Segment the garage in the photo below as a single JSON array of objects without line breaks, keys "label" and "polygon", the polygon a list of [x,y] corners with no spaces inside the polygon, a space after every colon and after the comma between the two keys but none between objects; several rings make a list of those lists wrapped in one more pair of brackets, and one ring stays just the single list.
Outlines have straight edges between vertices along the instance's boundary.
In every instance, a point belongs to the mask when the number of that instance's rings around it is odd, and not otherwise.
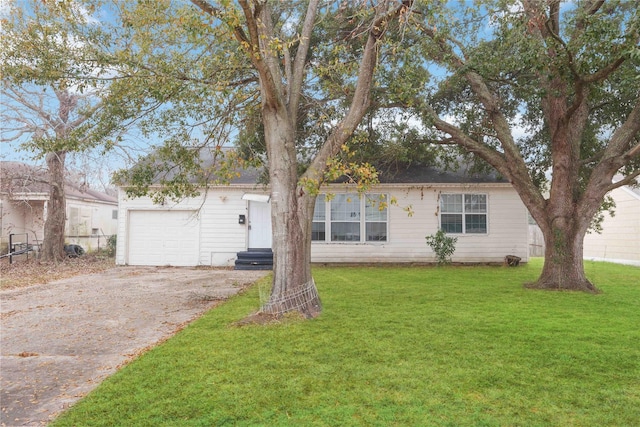
[{"label": "garage", "polygon": [[198,265],[199,245],[199,236],[200,222],[196,211],[188,210],[154,211],[150,210],[131,210],[128,215],[129,224],[128,265],[177,266],[193,266]]}]

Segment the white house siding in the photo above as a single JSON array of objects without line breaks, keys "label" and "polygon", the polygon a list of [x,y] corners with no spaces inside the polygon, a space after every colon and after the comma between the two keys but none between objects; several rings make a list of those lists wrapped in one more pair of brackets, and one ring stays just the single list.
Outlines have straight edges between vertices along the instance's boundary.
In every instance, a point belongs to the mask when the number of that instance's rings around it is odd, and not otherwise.
[{"label": "white house siding", "polygon": [[[436,233],[439,224],[438,207],[439,193],[478,193],[487,195],[488,209],[488,233],[484,235],[459,235],[453,262],[502,262],[506,255],[516,255],[528,262],[528,228],[526,211],[516,192],[507,184],[477,184],[465,185],[447,184],[406,186],[407,185],[378,185],[370,193],[384,193],[396,198],[398,203],[389,207],[388,216],[388,243],[325,243],[313,242],[312,247],[312,261],[317,263],[434,262],[435,256],[426,243],[425,236]],[[122,191],[119,198],[117,264],[130,264],[128,248],[132,233],[127,229],[130,213],[147,210],[197,210],[199,219],[199,248],[198,265],[233,266],[237,252],[247,249],[247,224],[238,224],[239,215],[247,215],[248,202],[241,199],[244,193],[260,193],[251,187],[213,187],[207,196],[185,200],[179,203],[167,203],[163,206],[153,204],[149,198],[128,199]],[[344,186],[335,186],[322,192],[336,193],[347,192]],[[413,213],[410,217],[403,208],[410,206]]]},{"label": "white house siding", "polygon": [[116,234],[118,222],[113,216],[113,212],[118,210],[117,204],[86,199],[87,200],[72,199],[68,198],[66,202],[66,221],[65,228],[66,232],[65,239],[66,243],[78,244],[82,246],[86,251],[90,251],[105,248],[109,237]]},{"label": "white house siding", "polygon": [[[488,211],[488,233],[483,235],[459,234],[456,246],[456,250],[452,258],[453,262],[502,262],[507,254],[521,257],[524,262],[528,261],[528,229],[526,209],[516,193],[509,184],[470,184],[466,185],[436,184],[437,185],[397,186],[376,186],[371,193],[385,193],[397,199],[398,204],[389,207],[388,219],[389,223],[388,243],[335,243],[313,242],[312,247],[312,261],[319,263],[358,262],[390,262],[394,263],[413,262],[435,262],[435,256],[430,247],[426,245],[425,237],[437,232],[439,225],[438,209],[440,193],[475,193],[487,195]],[[403,208],[409,206],[414,214],[410,217]],[[334,193],[345,192],[336,187]]]},{"label": "white house siding", "polygon": [[247,201],[241,199],[245,191],[244,189],[222,188],[210,191],[203,208],[201,227],[201,244],[200,265],[233,266],[237,252],[246,249],[247,229],[247,224],[239,224],[239,215],[247,215]]},{"label": "white house siding", "polygon": [[[0,207],[0,218],[1,228],[0,249],[1,253],[5,253],[9,243],[9,238],[10,234],[27,234],[29,243],[34,244],[41,243],[43,238],[43,230],[44,222],[43,211],[44,201],[31,201],[28,203],[17,200],[11,200],[7,197],[2,197]],[[16,236],[20,241],[24,241],[24,236]]]},{"label": "white house siding", "polygon": [[600,260],[640,266],[640,195],[628,188],[622,187],[610,192],[616,204],[614,218],[606,213],[602,225],[603,230],[601,234],[591,233],[586,235],[584,241],[584,257],[587,259]]},{"label": "white house siding", "polygon": [[[251,190],[239,187],[221,187],[210,190],[207,196],[186,199],[178,203],[168,202],[163,205],[154,205],[148,197],[128,199],[122,190],[119,195],[118,231],[116,263],[120,265],[130,264],[129,251],[131,232],[127,229],[130,212],[135,211],[149,211],[185,210],[198,212],[199,251],[195,265],[230,266],[234,263],[237,251],[246,250],[247,224],[239,224],[239,215],[247,215],[247,202],[242,199],[242,195]],[[137,259],[135,263],[146,264],[143,260]]]}]

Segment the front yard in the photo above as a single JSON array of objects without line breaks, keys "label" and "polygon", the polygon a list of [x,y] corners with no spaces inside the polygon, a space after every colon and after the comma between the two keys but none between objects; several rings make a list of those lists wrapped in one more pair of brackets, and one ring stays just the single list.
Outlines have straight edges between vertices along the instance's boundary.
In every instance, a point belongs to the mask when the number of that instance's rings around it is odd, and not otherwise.
[{"label": "front yard", "polygon": [[508,426],[633,426],[640,420],[640,268],[587,262],[587,275],[603,292],[597,295],[523,289],[522,283],[536,279],[542,261],[536,260],[520,268],[488,267],[315,268],[314,275],[325,307],[322,316],[305,322],[293,317],[273,325],[239,327],[231,325],[258,308],[258,286],[213,310],[174,337],[121,370],[55,422],[53,426],[257,426]]},{"label": "front yard", "polygon": [[23,255],[16,259],[14,263],[10,264],[8,258],[4,258],[0,260],[0,290],[5,290],[19,288],[48,283],[53,281],[71,277],[83,274],[97,273],[115,267],[114,258],[98,254],[91,253],[77,258],[69,258],[63,263],[56,264],[52,262],[43,262],[30,255],[29,260]]}]

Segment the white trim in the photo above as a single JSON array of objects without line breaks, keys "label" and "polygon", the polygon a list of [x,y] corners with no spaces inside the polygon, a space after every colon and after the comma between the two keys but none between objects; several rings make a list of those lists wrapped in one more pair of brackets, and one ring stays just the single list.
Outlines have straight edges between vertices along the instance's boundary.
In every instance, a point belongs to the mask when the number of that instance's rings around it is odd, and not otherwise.
[{"label": "white trim", "polygon": [[621,259],[614,259],[599,257],[584,257],[584,260],[590,261],[605,262],[609,262],[611,263],[627,265],[636,266],[640,267],[640,261]]},{"label": "white trim", "polygon": [[[195,265],[200,265],[200,249],[202,244],[201,240],[202,236],[201,229],[201,223],[200,212],[196,209],[185,207],[174,209],[170,208],[168,209],[130,208],[125,208],[126,218],[126,225],[127,229],[126,240],[126,246],[124,249],[125,264],[130,266],[132,255],[132,242],[133,236],[131,224],[131,218],[133,214],[156,213],[160,214],[173,213],[184,213],[188,214],[188,222],[192,224],[197,228],[196,233],[196,238],[197,246],[195,249]],[[176,263],[167,263],[167,265],[178,266],[191,266],[191,263],[184,264],[180,262]],[[137,265],[154,265],[159,266],[165,264],[134,264]]]},{"label": "white trim", "polygon": [[18,192],[14,193],[11,193],[9,199],[13,201],[44,201],[49,200],[49,193],[45,192]]},{"label": "white trim", "polygon": [[627,186],[621,186],[623,187],[618,187],[620,188],[626,192],[634,198],[638,200],[640,200],[640,194],[637,193]]},{"label": "white trim", "polygon": [[[490,233],[490,207],[489,209],[490,201],[489,193],[473,192],[439,192],[437,201],[438,215],[438,229],[442,229],[442,225],[441,221],[443,213],[441,207],[442,195],[462,195],[462,204],[463,210],[461,213],[451,212],[444,212],[444,214],[460,214],[462,217],[463,232],[459,233],[446,232],[450,235],[461,236],[488,236]],[[464,209],[466,195],[483,195],[486,199],[486,213],[469,213],[470,215],[477,214],[484,214],[486,218],[486,232],[482,233],[470,233],[466,232],[466,216],[467,214]]]},{"label": "white trim", "polygon": [[[316,197],[324,196],[325,217],[323,221],[314,221],[312,218],[312,223],[316,222],[318,223],[323,222],[325,225],[325,240],[311,240],[311,244],[350,245],[384,245],[390,243],[390,213],[391,209],[389,209],[391,196],[386,192],[361,193],[343,192],[333,194],[332,200],[326,200],[326,193],[321,193]],[[360,218],[356,221],[332,221],[331,216],[331,204],[337,195],[353,195],[359,198],[360,206]],[[331,240],[331,232],[333,222],[344,222],[359,223],[360,240],[356,241],[335,241]],[[386,210],[388,218],[384,221],[366,221],[366,199],[372,195],[379,196],[384,194],[387,205]],[[386,224],[386,240],[382,241],[373,240],[371,241],[367,240],[366,227],[368,222],[376,223],[383,222]]]},{"label": "white trim", "polygon": [[270,200],[271,195],[265,194],[245,193],[241,198],[242,200],[255,201],[255,202],[268,203]]}]

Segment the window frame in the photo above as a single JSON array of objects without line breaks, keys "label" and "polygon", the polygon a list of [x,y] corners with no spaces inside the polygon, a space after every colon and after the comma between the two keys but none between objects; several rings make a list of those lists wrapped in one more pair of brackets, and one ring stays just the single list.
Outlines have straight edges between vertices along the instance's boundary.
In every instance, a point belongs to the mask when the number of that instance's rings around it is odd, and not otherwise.
[{"label": "window frame", "polygon": [[[390,197],[388,193],[373,193],[369,194],[347,193],[339,193],[330,199],[326,197],[326,194],[320,194],[317,196],[312,223],[312,230],[311,243],[316,244],[385,244],[389,243],[389,203]],[[348,199],[357,199],[359,202],[359,212],[355,215],[359,218],[356,220],[350,220],[342,218],[332,218],[332,204],[336,202],[336,197]],[[358,240],[333,240],[333,224],[340,223],[358,223],[359,236]],[[367,216],[371,217],[371,211],[368,216],[366,212],[372,208],[366,203],[372,199],[381,200],[387,203],[384,213],[384,221],[380,218],[375,218],[367,220]],[[367,226],[373,224],[384,224],[385,228],[384,232],[385,236],[385,240],[368,240],[367,230]],[[323,224],[324,228],[324,240],[314,239],[314,228],[320,228],[315,224]],[[324,219],[315,219],[323,215],[317,215],[317,210],[324,204]],[[384,199],[379,198],[384,195]]]},{"label": "window frame", "polygon": [[[457,192],[445,193],[444,192],[439,194],[438,207],[438,213],[439,229],[444,231],[448,234],[458,235],[479,236],[485,236],[489,234],[489,193],[461,193]],[[460,215],[462,222],[462,232],[450,232],[443,229],[442,219],[444,215]],[[467,215],[483,215],[485,218],[485,232],[471,232],[467,231]],[[467,211],[466,204],[466,196],[484,196],[484,212]],[[444,211],[443,200],[444,196],[461,196],[461,212],[456,212]]]},{"label": "window frame", "polygon": [[[316,198],[312,220],[311,237],[311,242],[326,242],[327,230],[327,202],[325,194],[319,194]],[[314,233],[322,233],[325,239],[314,239]],[[314,231],[314,224],[322,224],[322,231]],[[323,217],[316,219],[316,214],[318,210],[319,210]],[[323,209],[317,209],[321,206]]]},{"label": "window frame", "polygon": [[[330,243],[358,243],[362,241],[362,198],[357,194],[345,193],[335,194],[330,201],[328,210],[329,240]],[[337,228],[339,223],[344,228],[339,235],[344,237],[334,241],[334,227]],[[348,237],[349,230],[357,230],[357,234],[354,233],[353,238],[357,235],[357,239]],[[336,205],[336,201],[344,199],[344,204]]]}]

